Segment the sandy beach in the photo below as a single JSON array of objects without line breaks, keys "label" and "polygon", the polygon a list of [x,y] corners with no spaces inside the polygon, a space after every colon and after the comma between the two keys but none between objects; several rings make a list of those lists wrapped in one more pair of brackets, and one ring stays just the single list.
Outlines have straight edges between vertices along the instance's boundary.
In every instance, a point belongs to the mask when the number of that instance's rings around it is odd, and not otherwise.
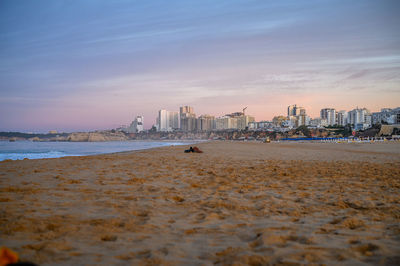
[{"label": "sandy beach", "polygon": [[347,144],[323,143],[290,143],[210,142],[197,145],[204,153],[182,153],[186,146],[176,146],[140,151],[82,157],[69,157],[54,159],[7,161],[0,162],[0,245],[8,247],[17,252],[21,259],[43,265],[223,265],[297,265],[301,264],[384,265],[400,265],[400,143]]}]

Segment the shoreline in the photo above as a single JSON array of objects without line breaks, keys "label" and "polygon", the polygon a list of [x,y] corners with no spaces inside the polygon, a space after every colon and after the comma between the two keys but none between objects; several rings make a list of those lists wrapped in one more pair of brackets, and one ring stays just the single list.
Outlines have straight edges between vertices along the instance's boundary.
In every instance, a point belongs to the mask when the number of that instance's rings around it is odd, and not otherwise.
[{"label": "shoreline", "polygon": [[173,265],[196,264],[278,264],[282,263],[367,264],[394,264],[399,262],[400,244],[398,237],[400,220],[400,143],[389,144],[377,143],[370,145],[323,143],[262,143],[214,141],[196,144],[204,153],[183,154],[184,146],[172,146],[91,156],[0,162],[0,198],[1,244],[15,250],[22,259],[43,265],[100,264],[162,264]]},{"label": "shoreline", "polygon": [[[59,141],[62,143],[94,143],[107,143],[130,142],[162,142],[181,143],[177,145],[172,144],[168,146],[163,146],[147,148],[143,148],[131,150],[101,153],[94,154],[80,155],[67,155],[59,157],[39,158],[31,159],[27,158],[19,159],[5,159],[0,161],[0,162],[9,161],[35,160],[50,159],[55,159],[69,157],[83,157],[105,155],[111,154],[128,153],[138,151],[150,150],[157,149],[165,147],[177,146],[194,145],[198,145],[208,143],[242,143],[246,144],[269,145],[271,146],[276,145],[282,145],[282,147],[295,145],[303,145],[301,144],[310,145],[347,145],[352,146],[373,145],[395,145],[400,146],[400,141],[372,141],[374,142],[366,141],[337,142],[333,141],[306,141],[308,140],[290,141],[285,140],[283,141],[272,141],[268,143],[258,140],[195,140],[195,142],[188,140],[182,140],[177,141],[171,140],[129,140],[127,141],[117,141],[95,142],[69,142]],[[33,142],[28,140],[18,141],[19,142]],[[41,143],[51,143],[54,141],[47,141]],[[391,154],[385,153],[389,156]]]},{"label": "shoreline", "polygon": [[[109,154],[121,152],[126,152],[138,150],[143,150],[168,146],[195,145],[198,143],[203,143],[206,141],[140,141],[135,140],[131,141],[113,141],[97,143],[91,142],[81,142],[82,147],[76,145],[80,145],[80,143],[74,141],[73,144],[66,144],[66,142],[60,142],[56,144],[52,144],[55,142],[42,142],[39,144],[35,142],[27,141],[12,143],[5,142],[1,143],[0,152],[0,161],[11,160],[22,160],[26,159],[33,160],[51,158],[55,158],[83,156],[89,156],[103,154]],[[125,147],[120,145],[128,145]],[[146,146],[148,144],[151,146]]]}]

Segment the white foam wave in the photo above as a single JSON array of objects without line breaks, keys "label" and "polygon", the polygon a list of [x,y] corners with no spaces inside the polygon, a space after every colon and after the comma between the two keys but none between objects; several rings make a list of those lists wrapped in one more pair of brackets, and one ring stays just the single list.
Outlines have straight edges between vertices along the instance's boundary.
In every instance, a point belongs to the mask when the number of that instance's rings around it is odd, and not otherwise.
[{"label": "white foam wave", "polygon": [[53,158],[58,158],[68,156],[79,156],[79,154],[68,154],[64,152],[56,151],[52,151],[48,152],[44,152],[40,153],[41,152],[35,153],[0,153],[0,161],[7,160],[7,159],[12,160],[22,160],[26,158],[29,159],[34,159]]}]

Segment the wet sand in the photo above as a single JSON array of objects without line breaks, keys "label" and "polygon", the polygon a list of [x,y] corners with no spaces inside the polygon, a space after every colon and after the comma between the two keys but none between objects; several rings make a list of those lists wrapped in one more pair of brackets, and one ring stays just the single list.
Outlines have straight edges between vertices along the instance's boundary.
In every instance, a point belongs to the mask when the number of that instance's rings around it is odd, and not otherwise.
[{"label": "wet sand", "polygon": [[333,264],[356,265],[369,264],[400,265],[400,143],[348,144],[316,143],[255,143],[211,142],[196,145],[205,152],[201,154],[183,154],[184,146],[167,147],[150,150],[84,157],[0,162],[0,244],[17,251],[22,259],[45,265],[155,265],[210,265],[214,264],[261,265]]}]

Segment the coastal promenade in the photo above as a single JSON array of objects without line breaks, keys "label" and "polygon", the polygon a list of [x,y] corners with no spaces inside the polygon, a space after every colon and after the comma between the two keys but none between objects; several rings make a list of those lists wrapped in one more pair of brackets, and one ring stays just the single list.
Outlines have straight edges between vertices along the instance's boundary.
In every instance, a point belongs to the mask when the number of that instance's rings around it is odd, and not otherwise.
[{"label": "coastal promenade", "polygon": [[400,264],[400,142],[354,143],[272,143],[215,141],[196,145],[205,153],[182,153],[186,146],[165,147],[139,151],[81,157],[67,157],[55,159],[9,161],[0,162],[0,245],[8,247],[17,252],[21,259],[43,265],[144,265],[149,264],[176,265],[249,264],[253,265],[280,264],[292,265],[301,264]]}]

